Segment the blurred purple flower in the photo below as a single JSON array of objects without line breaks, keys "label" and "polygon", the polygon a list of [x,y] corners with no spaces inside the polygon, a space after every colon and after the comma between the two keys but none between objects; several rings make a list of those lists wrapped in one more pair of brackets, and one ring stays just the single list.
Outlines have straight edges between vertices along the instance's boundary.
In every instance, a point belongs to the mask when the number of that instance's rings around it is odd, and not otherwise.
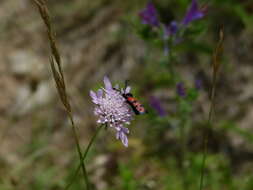
[{"label": "blurred purple flower", "polygon": [[203,9],[200,9],[198,4],[197,0],[192,0],[190,7],[189,7],[187,12],[182,22],[183,25],[187,25],[191,22],[195,20],[201,19],[205,14]]},{"label": "blurred purple flower", "polygon": [[167,114],[163,107],[162,106],[162,105],[159,99],[154,96],[152,96],[149,98],[150,104],[157,112],[161,117],[163,117]]},{"label": "blurred purple flower", "polygon": [[176,33],[178,30],[178,23],[176,21],[172,21],[169,25],[165,25],[164,29],[164,33],[165,37],[169,37],[168,36],[176,34]]},{"label": "blurred purple flower", "polygon": [[159,27],[159,21],[157,12],[155,7],[153,3],[151,2],[149,2],[144,9],[139,12],[139,15],[143,24],[145,24],[155,27]]},{"label": "blurred purple flower", "polygon": [[195,87],[198,91],[199,90],[202,88],[202,80],[198,79],[196,79],[195,82]]},{"label": "blurred purple flower", "polygon": [[170,48],[168,44],[168,41],[167,41],[170,36],[176,34],[176,33],[178,30],[178,25],[176,21],[172,21],[169,25],[164,25],[164,32],[163,36],[164,44],[164,55],[167,56],[169,52]]},{"label": "blurred purple flower", "polygon": [[[116,138],[122,141],[123,145],[127,147],[128,145],[128,141],[127,134],[129,134],[129,129],[123,126],[127,123],[129,125],[131,120],[133,120],[133,115],[134,115],[132,110],[126,102],[125,99],[120,92],[114,89],[110,81],[107,77],[104,77],[104,84],[105,88],[104,88],[99,89],[96,93],[91,90],[90,95],[92,99],[92,101],[95,105],[94,114],[99,117],[98,118],[97,122],[103,124],[108,124],[108,126],[114,128],[116,131]],[[130,91],[130,87],[126,88],[128,94]]]},{"label": "blurred purple flower", "polygon": [[177,83],[176,88],[177,94],[181,97],[185,97],[186,95],[186,90],[183,83],[182,82],[178,82],[180,83]]}]

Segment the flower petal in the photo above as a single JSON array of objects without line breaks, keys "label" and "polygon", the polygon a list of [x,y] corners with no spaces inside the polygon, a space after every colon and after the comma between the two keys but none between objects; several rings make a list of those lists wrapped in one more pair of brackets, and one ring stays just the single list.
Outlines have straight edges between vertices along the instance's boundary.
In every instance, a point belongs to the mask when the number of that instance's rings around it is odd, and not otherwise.
[{"label": "flower petal", "polygon": [[116,135],[116,139],[119,139],[120,137],[120,132],[117,132]]},{"label": "flower petal", "polygon": [[128,139],[124,132],[120,132],[120,139],[125,147],[128,147]]},{"label": "flower petal", "polygon": [[203,10],[202,10],[199,8],[197,0],[192,0],[191,4],[187,12],[185,18],[184,16],[183,23],[184,25],[188,25],[191,22],[195,20],[200,19],[204,16],[204,14]]},{"label": "flower petal", "polygon": [[158,18],[156,9],[153,3],[151,2],[149,2],[144,9],[139,12],[139,15],[143,24],[146,24],[154,27],[158,27],[160,23],[159,24],[159,20]]},{"label": "flower petal", "polygon": [[91,90],[90,91],[90,95],[92,99],[92,102],[96,104],[98,104],[98,99],[96,93]]},{"label": "flower petal", "polygon": [[94,91],[90,90],[90,97],[94,98],[93,99],[97,98],[96,93]]},{"label": "flower petal", "polygon": [[124,133],[128,134],[129,133],[129,129],[125,127],[121,127],[121,131]]},{"label": "flower petal", "polygon": [[128,85],[125,90],[126,95],[128,93],[130,93],[131,89],[130,85],[129,87]]},{"label": "flower petal", "polygon": [[101,89],[100,88],[97,92],[97,96],[98,98],[102,98],[103,94],[103,90]]},{"label": "flower petal", "polygon": [[112,90],[112,85],[108,77],[106,75],[104,78],[104,83],[106,91],[107,90]]},{"label": "flower petal", "polygon": [[171,35],[173,35],[177,33],[178,29],[178,23],[175,21],[171,21],[169,24],[164,26],[164,39],[166,39]]}]

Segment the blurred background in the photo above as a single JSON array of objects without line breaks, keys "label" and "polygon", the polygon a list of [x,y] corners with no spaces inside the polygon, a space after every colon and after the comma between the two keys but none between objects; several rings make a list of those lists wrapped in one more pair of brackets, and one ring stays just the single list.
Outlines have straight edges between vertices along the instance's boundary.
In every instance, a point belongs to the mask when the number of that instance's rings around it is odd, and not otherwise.
[{"label": "blurred background", "polygon": [[[67,88],[82,148],[86,147],[97,127],[96,118],[93,114],[93,105],[88,91],[102,86],[103,77],[107,75],[113,82],[123,84],[125,80],[129,80],[134,94],[148,110],[148,114],[137,116],[130,126],[129,147],[125,147],[115,137],[115,131],[110,129],[102,132],[93,145],[86,162],[89,176],[93,189],[104,190],[147,190],[152,189],[165,190],[198,189],[203,151],[202,137],[205,132],[209,134],[208,152],[205,170],[204,189],[232,189],[253,190],[253,184],[253,84],[253,14],[253,2],[249,0],[220,0],[198,1],[207,7],[207,14],[195,26],[196,30],[192,38],[185,40],[174,55],[175,64],[174,69],[178,73],[177,82],[183,82],[186,93],[190,94],[187,98],[181,97],[164,61],[163,52],[160,47],[143,38],[138,27],[141,23],[138,14],[146,5],[147,1],[87,0],[48,0],[47,2],[62,59]],[[50,50],[45,28],[35,4],[29,0],[0,0],[0,157],[0,190],[46,190],[63,189],[72,180],[78,165],[78,157],[69,120],[57,94],[49,63]],[[220,26],[224,26],[224,53],[218,79],[213,123],[211,128],[205,128],[210,107],[210,95],[212,76],[212,53],[217,43]],[[191,0],[154,0],[160,19],[167,24],[172,20],[183,18]],[[69,189],[85,189],[81,171]],[[196,80],[201,81],[201,85],[196,88]]]}]

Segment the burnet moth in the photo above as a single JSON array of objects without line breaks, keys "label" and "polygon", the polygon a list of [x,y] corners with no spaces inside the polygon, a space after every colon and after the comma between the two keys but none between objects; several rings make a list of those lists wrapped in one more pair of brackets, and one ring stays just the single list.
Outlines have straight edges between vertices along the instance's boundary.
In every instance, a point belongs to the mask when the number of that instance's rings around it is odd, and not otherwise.
[{"label": "burnet moth", "polygon": [[127,85],[128,81],[125,82],[125,87],[122,93],[119,89],[114,88],[114,90],[120,91],[122,95],[126,100],[126,101],[131,107],[136,115],[144,114],[147,113],[147,112],[143,105],[134,97],[133,98],[133,94],[126,91],[130,91],[128,90],[127,89]]}]

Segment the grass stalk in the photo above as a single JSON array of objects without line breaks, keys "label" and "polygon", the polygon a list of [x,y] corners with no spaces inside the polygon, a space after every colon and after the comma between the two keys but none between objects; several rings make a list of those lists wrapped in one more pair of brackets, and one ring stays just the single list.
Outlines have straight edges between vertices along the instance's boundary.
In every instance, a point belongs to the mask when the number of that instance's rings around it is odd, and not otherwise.
[{"label": "grass stalk", "polygon": [[180,125],[180,130],[181,146],[181,174],[183,178],[183,184],[184,190],[187,190],[188,188],[187,172],[187,168],[186,164],[187,160],[187,144],[186,131],[185,120],[183,120],[181,127]]},{"label": "grass stalk", "polygon": [[[216,87],[218,73],[220,66],[220,60],[223,49],[223,44],[224,38],[223,29],[221,29],[220,32],[219,41],[216,48],[215,49],[213,59],[213,63],[212,67],[213,69],[212,74],[212,78],[211,97],[211,103],[208,116],[207,127],[210,128],[212,127],[212,119],[215,105],[215,101]],[[204,131],[203,140],[203,146],[204,144],[203,150],[203,154],[201,166],[201,172],[200,179],[199,190],[202,190],[203,188],[204,176],[205,165],[206,163],[206,159],[208,151],[208,147],[209,137],[208,131],[207,129],[205,133]]]},{"label": "grass stalk", "polygon": [[37,6],[39,10],[40,15],[46,27],[51,50],[50,64],[52,72],[55,82],[58,93],[61,101],[64,106],[65,109],[68,114],[69,119],[71,123],[73,133],[75,141],[76,147],[79,157],[81,167],[83,172],[85,184],[86,184],[86,189],[89,190],[89,182],[87,172],[84,163],[83,164],[82,154],[79,141],[78,138],[77,128],[76,127],[73,119],[71,105],[70,105],[66,90],[64,75],[62,70],[60,53],[59,52],[56,43],[56,38],[52,28],[48,9],[44,0],[33,0]]},{"label": "grass stalk", "polygon": [[173,62],[172,52],[173,51],[169,50],[168,55],[168,63],[169,71],[171,76],[170,76],[172,80],[173,84],[174,84],[176,79],[175,78],[175,72]]},{"label": "grass stalk", "polygon": [[68,113],[71,123],[73,132],[76,146],[80,161],[80,164],[79,165],[82,169],[84,176],[86,185],[86,189],[89,190],[90,188],[90,187],[87,171],[85,166],[84,161],[81,150],[80,144],[78,139],[78,135],[75,124],[74,125],[74,121],[71,113],[69,111]]},{"label": "grass stalk", "polygon": [[[86,157],[87,157],[87,155],[92,145],[95,141],[95,140],[97,137],[99,133],[103,127],[104,126],[103,124],[99,126],[99,127],[94,134],[85,150],[82,156],[82,162],[84,162]],[[81,168],[82,167],[80,163],[79,165],[75,172],[74,176],[71,181],[65,188],[65,190],[68,190],[71,186],[76,178],[79,172],[79,171]]]}]

